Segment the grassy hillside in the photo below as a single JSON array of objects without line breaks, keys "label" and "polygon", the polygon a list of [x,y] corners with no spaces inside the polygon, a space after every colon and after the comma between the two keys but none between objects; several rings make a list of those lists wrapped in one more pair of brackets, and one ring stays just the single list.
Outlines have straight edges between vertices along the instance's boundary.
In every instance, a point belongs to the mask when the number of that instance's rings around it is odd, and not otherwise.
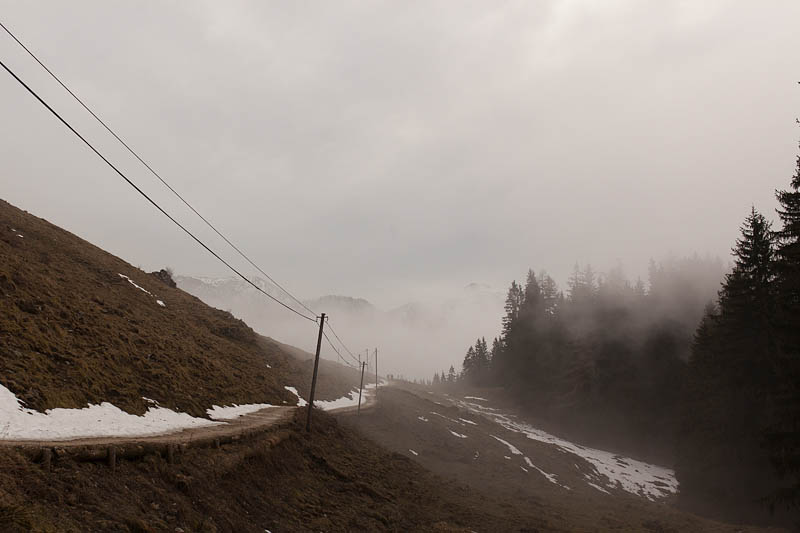
[{"label": "grassy hillside", "polygon": [[[284,345],[260,336],[232,314],[207,306],[198,299],[170,285],[169,277],[146,273],[70,233],[0,200],[0,382],[32,408],[76,407],[107,401],[131,413],[143,413],[147,406],[142,397],[156,400],[163,406],[201,416],[213,404],[271,403],[296,402],[296,398],[283,387],[292,384],[305,394],[310,366],[287,352]],[[356,381],[355,372],[341,372],[332,381],[330,374],[321,376],[320,400],[343,396]]]},{"label": "grassy hillside", "polygon": [[317,532],[376,531],[454,532],[483,531],[550,531],[563,529],[544,527],[536,509],[513,508],[500,499],[442,479],[402,455],[386,451],[354,431],[347,430],[324,412],[315,417],[315,430],[310,434],[303,431],[304,410],[299,410],[295,421],[287,429],[276,429],[287,437],[274,447],[266,444],[267,439],[224,446],[220,449],[191,449],[181,454],[174,465],[154,454],[137,461],[121,461],[113,474],[104,464],[57,461],[49,473],[9,449],[0,449],[0,530],[5,532],[86,531],[145,532],[178,531],[210,533],[221,532]]}]

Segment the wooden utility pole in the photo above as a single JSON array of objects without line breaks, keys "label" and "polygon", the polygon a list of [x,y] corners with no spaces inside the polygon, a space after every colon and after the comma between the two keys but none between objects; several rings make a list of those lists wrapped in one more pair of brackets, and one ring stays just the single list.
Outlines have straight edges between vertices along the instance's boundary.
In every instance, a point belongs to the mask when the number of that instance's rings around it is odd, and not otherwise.
[{"label": "wooden utility pole", "polygon": [[322,313],[320,319],[320,324],[316,349],[315,360],[312,378],[311,389],[307,409],[307,414],[306,431],[310,431],[311,425],[311,420],[314,401],[316,383],[321,349],[321,342],[323,335],[323,330],[326,317],[325,313]]},{"label": "wooden utility pole", "polygon": [[378,373],[378,350],[376,346],[375,351],[375,374],[376,378],[375,391],[375,400],[377,403],[378,386],[379,382]]},{"label": "wooden utility pole", "polygon": [[367,362],[362,362],[361,367],[362,372],[361,373],[361,383],[359,391],[359,399],[358,404],[357,415],[360,415],[360,409],[362,396],[363,384],[364,370],[366,363]]}]

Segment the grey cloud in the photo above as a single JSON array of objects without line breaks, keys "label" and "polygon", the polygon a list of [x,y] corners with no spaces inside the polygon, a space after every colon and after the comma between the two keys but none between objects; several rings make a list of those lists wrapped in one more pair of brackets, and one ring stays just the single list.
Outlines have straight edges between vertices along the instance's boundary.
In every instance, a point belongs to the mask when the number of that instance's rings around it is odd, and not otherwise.
[{"label": "grey cloud", "polygon": [[[545,268],[563,283],[576,260],[605,268],[621,260],[632,276],[644,275],[648,258],[705,251],[725,257],[750,204],[771,213],[771,190],[787,183],[796,150],[798,2],[607,2],[373,2],[35,3],[1,0],[3,20],[181,191],[276,277],[304,298],[332,292],[365,297],[386,308],[479,281],[502,287],[529,267]],[[138,199],[6,77],[0,80],[2,192],[9,201],[48,219],[149,270],[169,264],[185,274],[223,275],[218,265]],[[161,201],[217,247],[222,245],[58,91],[6,37],[1,37],[0,54]]]}]

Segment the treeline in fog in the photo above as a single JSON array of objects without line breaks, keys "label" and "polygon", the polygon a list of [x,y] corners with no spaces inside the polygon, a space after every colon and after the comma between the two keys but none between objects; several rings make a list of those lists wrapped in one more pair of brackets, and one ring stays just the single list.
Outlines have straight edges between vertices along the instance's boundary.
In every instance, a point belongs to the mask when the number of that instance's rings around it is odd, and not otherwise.
[{"label": "treeline in fog", "polygon": [[720,261],[695,257],[650,265],[649,284],[629,282],[618,268],[600,276],[589,267],[576,268],[563,292],[546,273],[528,272],[524,285],[513,281],[508,291],[501,335],[489,342],[481,338],[467,352],[460,376],[435,376],[434,382],[460,380],[476,386],[503,386],[516,401],[542,420],[599,445],[623,447],[651,458],[675,463],[684,503],[744,519],[762,517],[767,508],[795,509],[800,505],[800,156],[789,189],[777,192],[779,227],[775,228],[754,208],[745,219],[733,251],[734,265],[724,277]]},{"label": "treeline in fog", "polygon": [[529,270],[524,284],[512,283],[507,295],[502,333],[490,342],[480,339],[467,352],[460,378],[476,385],[502,385],[523,405],[539,416],[580,437],[589,438],[598,445],[632,449],[650,457],[667,458],[674,448],[680,392],[690,354],[692,335],[706,305],[713,299],[725,270],[720,259],[694,257],[651,264],[647,288],[642,281],[629,282],[618,267],[603,275],[594,272],[591,266],[576,267],[564,292],[544,271],[538,275]]}]

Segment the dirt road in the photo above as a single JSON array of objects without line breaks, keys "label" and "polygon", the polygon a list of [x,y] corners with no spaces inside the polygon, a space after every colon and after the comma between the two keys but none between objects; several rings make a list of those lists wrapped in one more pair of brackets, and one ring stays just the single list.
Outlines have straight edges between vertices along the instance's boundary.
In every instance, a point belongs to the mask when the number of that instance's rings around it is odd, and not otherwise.
[{"label": "dirt road", "polygon": [[[234,441],[246,436],[254,436],[289,421],[298,407],[292,406],[273,406],[217,424],[203,427],[182,429],[171,432],[145,436],[101,437],[83,438],[64,440],[0,440],[0,445],[27,448],[51,448],[66,449],[70,448],[88,450],[96,448],[104,450],[110,446],[118,447],[122,449],[144,449],[174,445],[201,445],[205,443],[224,443]],[[375,405],[374,391],[366,391],[361,408],[363,411]],[[356,412],[357,407],[349,406],[325,411],[331,414],[343,414]]]}]

